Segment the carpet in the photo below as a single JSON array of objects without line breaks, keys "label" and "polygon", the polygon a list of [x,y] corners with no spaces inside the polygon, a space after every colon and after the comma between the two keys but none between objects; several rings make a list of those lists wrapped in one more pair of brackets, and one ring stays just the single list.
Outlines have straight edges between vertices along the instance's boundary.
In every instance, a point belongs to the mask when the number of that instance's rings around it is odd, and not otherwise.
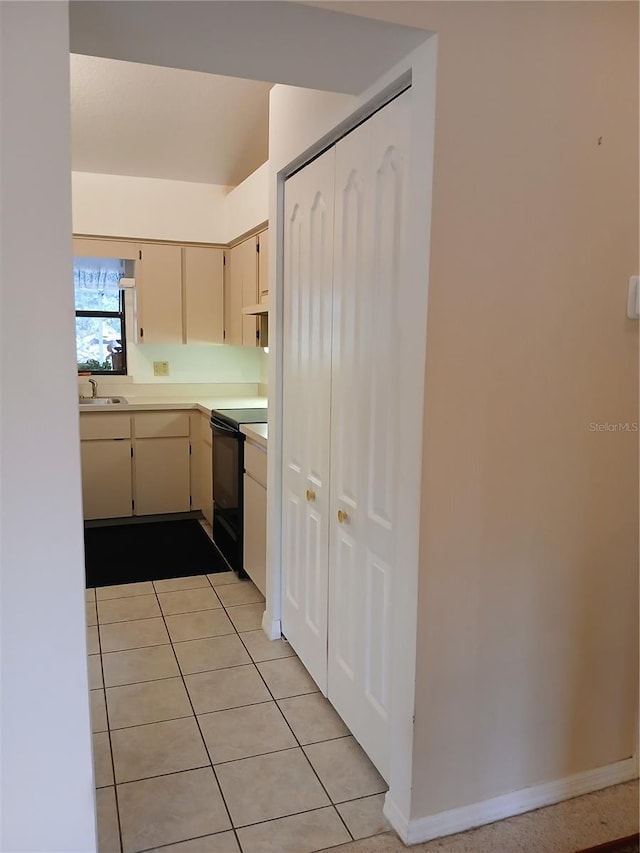
[{"label": "carpet", "polygon": [[229,570],[226,563],[198,521],[194,519],[183,520],[125,524],[110,526],[84,528],[86,588],[160,579],[212,573]]},{"label": "carpet", "polygon": [[636,834],[589,848],[578,853],[639,853],[640,849],[640,835]]}]

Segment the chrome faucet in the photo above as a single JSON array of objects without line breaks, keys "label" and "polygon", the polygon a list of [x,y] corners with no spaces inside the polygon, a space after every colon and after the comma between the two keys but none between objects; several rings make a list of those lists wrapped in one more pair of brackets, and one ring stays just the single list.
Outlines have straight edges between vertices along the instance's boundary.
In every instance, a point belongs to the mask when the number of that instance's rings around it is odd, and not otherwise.
[{"label": "chrome faucet", "polygon": [[96,398],[97,396],[97,381],[93,379],[89,379],[88,381],[92,388],[91,398]]}]

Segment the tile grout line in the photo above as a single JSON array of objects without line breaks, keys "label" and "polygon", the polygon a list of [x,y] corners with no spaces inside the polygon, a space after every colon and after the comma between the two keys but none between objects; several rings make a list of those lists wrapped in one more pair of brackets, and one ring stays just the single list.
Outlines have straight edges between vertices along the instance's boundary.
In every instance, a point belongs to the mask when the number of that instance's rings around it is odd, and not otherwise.
[{"label": "tile grout line", "polygon": [[[117,625],[132,621],[147,621],[153,619],[159,618],[156,614],[155,616],[137,617],[121,619],[115,620],[111,622],[105,622],[104,625]],[[223,609],[222,605],[218,608],[215,607],[211,608],[203,608],[166,614],[166,616],[179,616],[190,613],[216,611]],[[133,600],[130,598],[125,598],[121,599],[109,599],[109,601],[126,601]]]},{"label": "tile grout line", "polygon": [[[234,624],[232,619],[231,621],[242,644],[250,657],[257,672],[263,682],[277,709],[291,733],[297,745],[318,781],[328,800],[331,807],[338,816],[338,818],[345,828],[351,840],[355,839],[350,831],[328,792],[310,761],[296,735],[285,716],[263,675],[253,658],[249,649],[242,638],[241,633]],[[211,580],[207,575],[207,577],[215,593],[216,591]],[[225,611],[228,615],[226,606],[223,604]],[[267,604],[263,599],[262,604]],[[285,698],[293,698],[291,697],[282,697]],[[303,814],[306,812],[299,812]]]},{"label": "tile grout line", "polygon": [[[168,680],[172,678],[180,678],[182,675],[170,675],[141,681],[110,685],[107,689],[116,689],[144,684],[151,684],[156,682]],[[232,669],[239,669],[243,667],[255,667],[255,663],[251,662],[230,667],[224,667],[216,669],[184,674],[188,677],[203,675],[210,673],[226,671]],[[252,705],[263,704],[264,700],[256,702],[250,702],[243,705],[236,705],[225,708],[214,709],[200,712],[202,714],[234,709]],[[297,698],[301,696],[314,695],[315,694],[296,694],[293,696],[283,698]],[[337,738],[329,738],[326,740],[332,740]]]},{"label": "tile grout line", "polygon": [[[274,703],[286,725],[289,729],[297,745],[319,783],[327,798],[330,805],[338,816],[339,820],[344,826],[351,840],[354,840],[353,835],[349,829],[319,776],[312,764],[294,731],[279,705],[277,700],[259,668],[254,660],[254,665],[267,690],[272,697]],[[238,635],[249,655],[253,659],[251,653],[238,632]],[[312,694],[297,694],[300,695],[314,695]],[[280,697],[283,698],[294,698],[292,697]],[[295,657],[299,660],[298,656]],[[301,661],[301,665],[304,666]]]},{"label": "tile grout line", "polygon": [[[119,727],[109,731],[110,732],[128,731],[129,729],[160,725],[165,722],[173,722],[186,719],[190,719],[192,716],[199,717],[208,716],[212,714],[224,713],[227,711],[236,711],[246,707],[256,707],[262,704],[272,704],[273,700],[268,700],[264,702],[240,706],[228,709],[220,709],[219,711],[205,712],[199,715],[192,713],[175,717],[127,726]],[[297,743],[293,745],[263,752],[259,752],[251,755],[215,762],[211,760],[212,766],[217,767],[236,763],[253,758],[262,757],[268,755],[272,755],[293,750],[300,748],[304,749],[304,745]],[[182,772],[187,772],[184,770],[178,770],[154,774],[150,776],[143,776],[128,780],[124,780],[117,784],[124,784],[172,775]],[[352,735],[344,735],[336,738],[330,738],[323,741],[317,741],[310,744],[305,744],[308,746],[329,743],[337,740],[344,739]],[[344,802],[351,802],[371,796],[376,796],[376,794],[367,794],[361,796],[338,802],[337,805],[341,805]],[[208,765],[201,765],[200,767],[188,768],[186,769],[199,769]],[[100,788],[109,787],[111,783],[107,785],[101,785]],[[333,805],[333,801],[329,801]]]},{"label": "tile grout line", "polygon": [[[185,677],[181,669],[179,660],[177,656],[162,607],[156,591],[156,596],[161,612],[165,628],[169,636],[171,647],[189,703],[192,709],[194,719],[212,771],[217,786],[232,830],[238,846],[241,851],[242,849],[239,839],[237,835],[232,817],[217,774],[205,739],[185,680]],[[213,593],[218,598],[214,588]]]},{"label": "tile grout line", "polygon": [[[261,702],[251,703],[227,709],[221,709],[210,711],[205,711],[201,716],[208,714],[217,713],[227,710],[233,710],[244,707],[250,707],[260,704],[267,704],[272,701],[277,708],[288,729],[289,729],[295,742],[296,746],[278,750],[272,750],[266,753],[257,753],[259,754],[246,757],[251,758],[258,757],[296,749],[300,749],[322,789],[325,793],[329,802],[327,805],[311,809],[304,810],[300,812],[295,812],[291,815],[285,815],[280,818],[271,818],[265,821],[258,821],[246,826],[252,826],[269,823],[279,819],[321,810],[330,807],[336,812],[341,823],[347,832],[351,840],[355,840],[353,835],[336,806],[343,803],[334,803],[332,799],[310,760],[307,755],[304,749],[305,744],[302,744],[293,730],[279,704],[279,701],[306,695],[311,695],[320,691],[315,690],[310,693],[293,694],[292,696],[281,697],[280,700],[275,697],[258,666],[259,661],[254,660],[253,656],[248,646],[242,638],[242,633],[248,633],[255,630],[260,630],[260,628],[247,628],[242,632],[229,617],[228,608],[217,595],[216,588],[208,574],[203,575],[207,582],[208,586],[194,587],[189,587],[184,590],[170,590],[166,592],[181,592],[211,588],[221,604],[220,608],[206,608],[203,610],[190,610],[183,613],[173,614],[165,614],[162,608],[158,592],[153,584],[154,594],[159,605],[160,615],[152,617],[145,617],[145,619],[158,618],[162,618],[166,630],[169,638],[169,643],[155,644],[155,646],[143,646],[137,648],[151,648],[161,645],[171,645],[174,658],[178,668],[179,676],[170,676],[160,679],[151,679],[146,681],[120,685],[113,685],[114,689],[130,686],[134,684],[152,683],[155,681],[167,680],[179,677],[183,684],[192,710],[192,714],[195,719],[206,752],[209,759],[209,765],[202,766],[210,766],[213,772],[235,836],[240,846],[240,840],[237,835],[236,828],[231,817],[224,795],[222,791],[211,755],[199,723],[198,716],[192,702],[185,679],[185,673],[183,673],[176,653],[175,644],[178,643],[192,642],[203,639],[215,639],[219,637],[237,635],[239,638],[250,659],[250,663],[240,664],[229,667],[219,667],[213,670],[204,670],[193,673],[188,673],[188,675],[195,675],[202,674],[206,672],[213,672],[225,669],[230,669],[253,665],[257,672],[271,698],[265,702]],[[232,627],[233,631],[227,634],[217,634],[212,637],[197,637],[191,640],[174,641],[171,637],[166,619],[167,616],[188,616],[194,613],[198,613],[210,611],[217,611],[222,609],[229,620]],[[104,679],[104,671],[102,665],[102,658],[103,654],[112,654],[123,651],[131,651],[136,649],[123,649],[112,652],[103,652],[100,631],[100,624],[98,619],[97,629],[101,659],[101,666],[103,677],[103,689],[105,700],[105,708],[107,716],[107,721],[113,774],[114,776],[114,789],[116,793],[116,805],[120,837],[122,843],[122,834],[120,824],[118,799],[117,796],[117,784],[115,780],[115,764],[113,758],[113,750],[111,744],[111,734],[112,730],[110,725],[106,701],[106,692],[107,688]],[[315,742],[320,743],[337,740],[350,736],[352,736],[350,731],[348,734]],[[297,657],[294,652],[294,655],[287,655],[280,658],[271,658],[261,662],[268,663],[274,660],[285,660],[291,657]],[[122,624],[131,621],[144,621],[144,619],[125,619],[118,622],[104,624],[113,625]],[[360,797],[355,797],[343,802],[354,802],[366,799],[371,795],[367,794]],[[186,771],[173,771],[172,773],[162,774],[155,777],[144,777],[147,778],[159,778],[166,775],[173,775],[177,773]],[[113,729],[113,731],[145,725],[145,722],[131,726],[120,727],[122,729]],[[120,599],[105,599],[105,601],[112,601],[138,597],[139,596],[124,596]],[[224,762],[219,762],[220,765],[232,763],[246,759],[234,759]],[[246,606],[246,601],[242,604],[228,606],[232,608]],[[129,782],[123,782],[118,784],[130,784],[139,780],[136,779]],[[187,715],[170,719],[188,719]],[[264,604],[264,600],[259,602],[249,602],[249,604]],[[95,604],[97,618],[98,602],[96,597]],[[222,584],[224,585],[236,585],[232,582],[231,584]],[[166,722],[164,720],[154,722]],[[148,592],[143,595],[150,595]],[[192,839],[184,839],[187,841]]]},{"label": "tile grout line", "polygon": [[120,852],[124,849],[121,824],[120,813],[115,774],[115,764],[113,754],[113,749],[111,735],[111,729],[107,699],[107,691],[104,671],[102,645],[102,641],[100,629],[100,623],[97,604],[97,592],[96,595],[96,612],[98,641],[103,685],[102,686],[104,696],[105,714],[107,725],[107,731],[111,761],[111,765],[113,780],[113,788],[116,811],[116,816],[120,846]]},{"label": "tile grout line", "polygon": [[[261,826],[291,817],[295,817],[306,814],[323,811],[333,807],[325,805],[304,811],[294,813],[253,823],[243,825],[237,828],[241,830]],[[170,842],[167,844],[159,845],[149,848],[145,848],[135,853],[149,853],[149,851],[161,850],[172,846],[202,839],[221,835],[234,830],[221,830],[221,831],[202,836],[196,836],[177,842]],[[333,846],[338,848],[346,844],[350,844],[354,839],[349,840]],[[310,851],[310,853],[319,853],[330,848],[323,847],[315,851]],[[245,851],[240,847],[241,853],[252,853],[252,851]],[[366,840],[366,838],[372,838],[375,836],[369,836],[359,840]],[[176,774],[166,774],[170,776]]]}]

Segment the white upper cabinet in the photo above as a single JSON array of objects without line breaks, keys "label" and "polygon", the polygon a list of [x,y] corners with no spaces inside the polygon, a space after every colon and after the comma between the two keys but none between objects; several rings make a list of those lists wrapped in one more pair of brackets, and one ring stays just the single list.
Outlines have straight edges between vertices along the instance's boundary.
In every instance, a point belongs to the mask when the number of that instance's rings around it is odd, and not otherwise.
[{"label": "white upper cabinet", "polygon": [[224,266],[224,252],[222,248],[210,247],[184,246],[182,250],[183,256],[184,318],[185,322],[184,342],[188,344],[215,343],[223,343],[224,337]]},{"label": "white upper cabinet", "polygon": [[259,252],[258,269],[258,303],[267,303],[269,291],[268,262],[269,256],[268,233],[268,229],[258,234],[258,248]]},{"label": "white upper cabinet", "polygon": [[224,295],[224,343],[234,346],[242,346],[242,287],[238,283],[238,276],[232,273],[232,249],[226,250],[226,256],[224,272],[225,276]]},{"label": "white upper cabinet", "polygon": [[260,346],[259,327],[256,316],[243,314],[243,309],[258,304],[258,244],[257,237],[253,236],[232,247],[228,253],[227,292],[225,303],[225,343],[234,345],[251,346]]},{"label": "white upper cabinet", "polygon": [[110,258],[125,260],[138,260],[139,256],[139,247],[137,243],[121,240],[100,239],[87,237],[74,237],[73,242],[73,254],[77,257],[87,257]]},{"label": "white upper cabinet", "polygon": [[136,274],[137,298],[138,342],[150,344],[183,344],[182,291],[182,255],[180,246],[173,245],[148,243],[140,246],[140,260]]},{"label": "white upper cabinet", "polygon": [[134,338],[138,343],[159,344],[182,344],[223,343],[224,336],[224,250],[219,247],[87,238],[74,238],[74,256],[113,258],[135,261],[135,290],[136,317]]},{"label": "white upper cabinet", "polygon": [[224,334],[223,269],[224,249],[215,247],[181,246],[148,243],[141,246],[140,270],[138,293],[139,343],[182,344],[222,343]]}]

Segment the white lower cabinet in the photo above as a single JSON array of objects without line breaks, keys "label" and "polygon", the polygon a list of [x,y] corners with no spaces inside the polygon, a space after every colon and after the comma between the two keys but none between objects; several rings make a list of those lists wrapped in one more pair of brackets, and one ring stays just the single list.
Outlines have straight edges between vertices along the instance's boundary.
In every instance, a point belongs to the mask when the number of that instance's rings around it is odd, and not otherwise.
[{"label": "white lower cabinet", "polygon": [[191,454],[189,412],[158,412],[98,414],[90,413],[82,414],[80,421],[84,519],[114,518],[168,513],[187,512],[191,509]]},{"label": "white lower cabinet", "polygon": [[132,515],[132,484],[131,443],[130,439],[82,440],[81,447],[82,481],[84,518],[88,520],[94,519],[127,517]]},{"label": "white lower cabinet", "polygon": [[123,414],[98,414],[81,415],[80,422],[82,478],[84,519],[89,519],[129,517],[133,514],[131,420],[130,416]]},{"label": "white lower cabinet", "polygon": [[245,446],[244,503],[244,517],[243,521],[244,533],[244,569],[259,590],[266,596],[266,548],[267,502],[266,474],[267,454],[266,449],[247,440]]},{"label": "white lower cabinet", "polygon": [[136,440],[134,448],[134,497],[135,515],[141,515],[184,512],[190,511],[190,467],[189,456],[190,450],[188,437],[171,437]]},{"label": "white lower cabinet", "polygon": [[169,412],[140,412],[133,416],[133,432],[134,510],[136,515],[188,512],[191,507],[190,445],[190,418],[188,412]]}]

